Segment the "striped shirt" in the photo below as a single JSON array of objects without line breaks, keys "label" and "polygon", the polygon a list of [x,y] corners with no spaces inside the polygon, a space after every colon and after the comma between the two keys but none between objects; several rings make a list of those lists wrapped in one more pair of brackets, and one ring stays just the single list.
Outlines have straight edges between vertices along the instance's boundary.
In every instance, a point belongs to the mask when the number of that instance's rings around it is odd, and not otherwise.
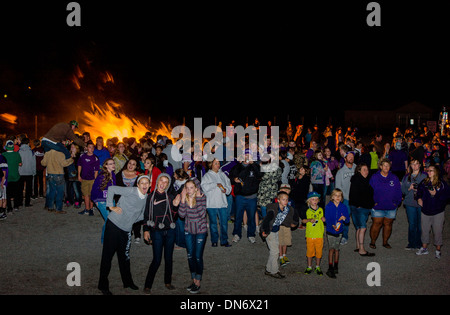
[{"label": "striped shirt", "polygon": [[185,218],[185,231],[191,234],[201,234],[207,232],[206,207],[206,196],[204,195],[201,197],[197,197],[195,206],[192,208],[185,202],[180,204],[178,211],[178,215]]}]

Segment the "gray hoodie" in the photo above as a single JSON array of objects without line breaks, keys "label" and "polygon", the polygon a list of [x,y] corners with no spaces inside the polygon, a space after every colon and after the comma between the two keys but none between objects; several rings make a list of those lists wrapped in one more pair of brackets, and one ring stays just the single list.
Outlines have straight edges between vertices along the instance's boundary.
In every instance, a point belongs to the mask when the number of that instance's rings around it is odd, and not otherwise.
[{"label": "gray hoodie", "polygon": [[32,175],[36,175],[36,159],[31,149],[28,144],[22,144],[20,147],[19,151],[18,151],[21,157],[22,161],[22,166],[19,166],[19,174],[22,176]]},{"label": "gray hoodie", "polygon": [[126,232],[130,232],[134,223],[143,220],[144,216],[144,212],[147,196],[147,194],[141,195],[137,187],[108,186],[108,190],[106,204],[107,207],[114,207],[114,195],[121,195],[121,196],[117,204],[122,210],[121,214],[111,211],[108,216],[108,220],[109,220],[122,230]]}]

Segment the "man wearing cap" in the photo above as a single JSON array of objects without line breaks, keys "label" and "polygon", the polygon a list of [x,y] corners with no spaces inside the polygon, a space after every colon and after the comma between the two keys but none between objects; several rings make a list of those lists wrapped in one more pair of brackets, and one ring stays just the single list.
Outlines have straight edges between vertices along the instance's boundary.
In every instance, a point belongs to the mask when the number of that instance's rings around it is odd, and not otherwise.
[{"label": "man wearing cap", "polygon": [[[73,141],[77,145],[84,149],[85,145],[85,142],[76,136],[74,132],[75,128],[78,128],[78,121],[73,120],[68,123],[61,122],[53,126],[44,136],[41,142],[45,153],[53,149],[54,150],[64,153],[66,159],[70,159],[71,155],[67,149],[62,142],[69,140]],[[68,166],[69,176],[76,176],[76,169],[73,163]]]},{"label": "man wearing cap", "polygon": [[[335,187],[341,189],[343,193],[344,197],[343,203],[346,205],[349,210],[349,214],[351,217],[351,213],[349,203],[349,195],[351,182],[351,178],[355,172],[356,166],[354,163],[354,154],[351,150],[345,154],[344,159],[345,163],[339,170],[336,175]],[[349,225],[344,224],[343,231],[343,236],[341,240],[341,245],[347,244],[348,238],[348,233]]]},{"label": "man wearing cap", "polygon": [[23,197],[20,188],[19,181],[20,179],[19,168],[22,164],[22,160],[19,153],[14,151],[14,143],[12,140],[8,140],[5,146],[6,152],[3,152],[2,154],[6,160],[8,168],[6,193],[7,199],[7,212],[12,212],[13,208],[11,203],[11,199],[14,199],[14,209],[17,210],[21,203]]}]

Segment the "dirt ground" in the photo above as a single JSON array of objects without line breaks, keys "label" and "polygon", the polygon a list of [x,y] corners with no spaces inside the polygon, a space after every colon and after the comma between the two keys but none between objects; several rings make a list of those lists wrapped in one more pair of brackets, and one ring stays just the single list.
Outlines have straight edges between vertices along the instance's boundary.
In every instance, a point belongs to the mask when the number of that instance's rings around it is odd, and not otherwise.
[{"label": "dirt ground", "polygon": [[[355,253],[354,226],[350,226],[350,242],[341,248],[338,279],[313,274],[306,276],[303,272],[306,267],[306,244],[303,230],[293,231],[293,245],[287,249],[291,264],[280,268],[287,278],[279,280],[264,275],[268,252],[266,245],[257,236],[257,243],[251,244],[245,237],[229,248],[219,247],[213,248],[208,238],[204,256],[205,267],[200,295],[329,295],[371,295],[375,294],[428,295],[450,294],[450,246],[450,218],[449,205],[446,211],[446,219],[441,259],[435,259],[433,245],[429,255],[418,256],[412,251],[404,250],[407,243],[407,221],[404,207],[399,208],[390,242],[392,249],[383,248],[379,238],[374,257],[362,257]],[[93,217],[78,215],[77,210],[72,207],[65,208],[68,214],[60,215],[44,211],[44,199],[34,200],[32,208],[22,208],[0,223],[0,295],[96,295],[101,294],[97,287],[102,246],[100,240],[103,219],[97,211]],[[116,295],[141,295],[146,274],[152,258],[151,247],[142,243],[131,243],[131,268],[134,281],[141,288],[137,291],[123,289],[116,258],[114,259],[109,279],[111,291]],[[159,268],[152,291],[152,295],[191,295],[185,288],[190,282],[186,251],[182,249],[174,251],[173,285],[177,288],[172,291],[166,289],[163,281],[164,263]],[[73,270],[67,266],[71,261],[80,264],[80,286],[68,286],[67,279]],[[374,279],[371,275],[373,269],[367,267],[372,261],[379,264],[380,286],[369,286],[367,280]],[[321,265],[325,274],[327,267],[327,245],[325,240],[324,255]],[[232,224],[228,225],[229,239],[231,243]],[[369,238],[367,233],[365,242],[368,249]]]}]

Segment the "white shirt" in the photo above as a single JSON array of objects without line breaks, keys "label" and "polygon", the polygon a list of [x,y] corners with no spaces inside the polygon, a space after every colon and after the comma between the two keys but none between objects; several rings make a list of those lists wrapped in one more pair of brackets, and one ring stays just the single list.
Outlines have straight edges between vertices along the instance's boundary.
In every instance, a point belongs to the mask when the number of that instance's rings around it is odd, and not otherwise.
[{"label": "white shirt", "polygon": [[[217,173],[210,169],[202,178],[201,187],[206,196],[207,208],[226,208],[228,205],[226,195],[231,194],[231,184],[230,180],[225,173],[220,170]],[[225,188],[226,192],[223,194],[222,190],[216,185],[220,183]]]}]

